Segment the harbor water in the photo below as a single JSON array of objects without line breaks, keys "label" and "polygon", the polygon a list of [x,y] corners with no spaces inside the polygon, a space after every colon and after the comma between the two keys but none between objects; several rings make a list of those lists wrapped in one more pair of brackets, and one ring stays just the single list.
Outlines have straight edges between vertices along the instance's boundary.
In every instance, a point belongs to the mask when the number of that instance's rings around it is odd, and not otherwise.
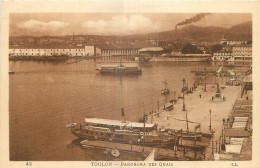
[{"label": "harbor water", "polygon": [[[142,71],[142,75],[130,76],[101,75],[96,69],[98,63],[93,60],[85,60],[75,63],[67,64],[67,61],[10,61],[9,66],[10,71],[14,71],[16,73],[9,76],[9,114],[10,136],[10,160],[15,161],[25,160],[48,161],[52,160],[57,161],[73,160],[77,161],[84,160],[111,160],[111,157],[104,157],[104,151],[95,150],[81,147],[76,137],[71,134],[70,130],[64,126],[69,122],[84,123],[84,117],[91,117],[122,120],[120,109],[123,107],[125,110],[126,119],[132,121],[136,121],[142,116],[144,112],[148,113],[153,110],[157,110],[158,106],[158,100],[160,105],[169,101],[169,97],[161,95],[161,91],[164,87],[163,81],[167,81],[171,96],[175,90],[177,96],[181,95],[181,89],[183,86],[182,80],[184,77],[191,88],[194,81],[194,75],[191,71],[198,68],[202,70],[205,68],[215,70],[219,68],[219,64],[203,62],[174,62],[168,63],[158,62],[138,64]],[[126,154],[121,160],[129,160]],[[212,82],[215,80],[210,78],[208,82]]]}]

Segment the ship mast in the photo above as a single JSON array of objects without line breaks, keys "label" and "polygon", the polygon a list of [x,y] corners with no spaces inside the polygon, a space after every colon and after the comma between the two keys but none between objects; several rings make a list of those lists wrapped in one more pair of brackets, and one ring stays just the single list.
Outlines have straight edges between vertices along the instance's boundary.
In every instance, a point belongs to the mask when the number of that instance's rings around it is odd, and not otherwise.
[{"label": "ship mast", "polygon": [[144,102],[143,104],[143,112],[144,116],[143,120],[144,124],[143,129],[143,149],[142,150],[144,156],[144,152],[145,138],[145,113]]}]

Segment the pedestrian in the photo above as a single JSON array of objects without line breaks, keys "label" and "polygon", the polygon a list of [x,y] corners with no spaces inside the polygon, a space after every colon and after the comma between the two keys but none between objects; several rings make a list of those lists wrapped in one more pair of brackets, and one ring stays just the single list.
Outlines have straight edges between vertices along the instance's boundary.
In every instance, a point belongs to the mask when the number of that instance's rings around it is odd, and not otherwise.
[{"label": "pedestrian", "polygon": [[213,102],[214,98],[212,95],[212,100]]},{"label": "pedestrian", "polygon": [[200,93],[199,97],[200,95],[200,99],[202,95]]}]

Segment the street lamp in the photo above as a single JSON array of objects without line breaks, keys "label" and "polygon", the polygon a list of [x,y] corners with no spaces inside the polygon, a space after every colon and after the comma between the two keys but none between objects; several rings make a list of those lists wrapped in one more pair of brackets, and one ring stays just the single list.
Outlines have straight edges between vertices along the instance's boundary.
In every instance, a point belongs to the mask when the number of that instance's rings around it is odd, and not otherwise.
[{"label": "street lamp", "polygon": [[207,78],[206,80],[207,72],[205,67],[205,85],[204,92],[208,91],[206,89],[206,82]]},{"label": "street lamp", "polygon": [[186,80],[183,78],[182,82],[183,80],[183,90],[182,88],[183,94],[183,107],[182,111],[183,111],[187,110],[185,108],[185,104],[184,91],[185,91],[184,87]]},{"label": "street lamp", "polygon": [[209,110],[210,116],[210,125],[209,128],[211,132],[211,109]]}]

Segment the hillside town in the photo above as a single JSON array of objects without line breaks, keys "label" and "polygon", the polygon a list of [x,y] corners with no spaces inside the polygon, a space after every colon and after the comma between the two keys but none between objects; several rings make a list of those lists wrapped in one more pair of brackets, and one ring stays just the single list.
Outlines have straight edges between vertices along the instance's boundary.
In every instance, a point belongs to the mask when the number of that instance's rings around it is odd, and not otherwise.
[{"label": "hillside town", "polygon": [[[239,61],[248,62],[252,62],[252,37],[250,36],[252,32],[245,31],[242,35],[235,32],[222,32],[222,34],[217,33],[219,38],[209,40],[204,38],[197,40],[194,37],[182,36],[189,28],[195,30],[188,30],[197,32],[198,30],[188,26],[181,29],[175,29],[173,34],[168,33],[173,38],[169,40],[160,39],[160,33],[154,35],[132,36],[113,36],[81,35],[76,35],[58,36],[42,36],[38,37],[16,36],[10,37],[9,48],[9,59],[21,59],[31,57],[31,58],[42,57],[64,56],[67,57],[85,57],[92,58],[96,57],[119,56],[123,57],[126,56],[134,57],[144,53],[153,56],[162,57],[164,58],[174,56],[180,56],[180,58],[186,58],[186,54],[200,54],[198,55],[208,56],[207,61],[226,61],[235,62]],[[250,25],[246,24],[246,25],[250,31]],[[203,34],[206,36],[210,33],[215,33],[213,32]]]}]

